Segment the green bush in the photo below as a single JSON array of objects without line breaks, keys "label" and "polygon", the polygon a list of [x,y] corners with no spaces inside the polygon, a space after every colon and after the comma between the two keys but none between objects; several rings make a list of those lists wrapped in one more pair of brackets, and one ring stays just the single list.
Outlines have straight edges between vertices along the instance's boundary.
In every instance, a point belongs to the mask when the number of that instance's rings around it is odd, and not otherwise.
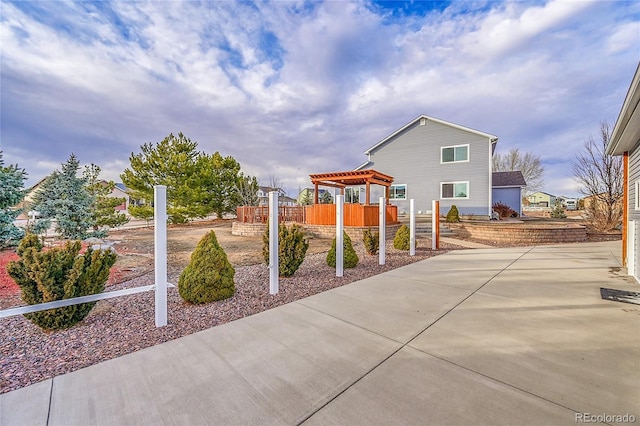
[{"label": "green bush", "polygon": [[567,217],[565,213],[564,209],[561,203],[560,202],[556,202],[554,207],[550,212],[550,216],[551,218],[560,219],[565,218]]},{"label": "green bush", "polygon": [[452,205],[448,213],[447,212],[446,221],[448,223],[455,223],[460,222],[460,219],[458,210],[456,205]]},{"label": "green bush", "polygon": [[[54,248],[44,251],[38,237],[33,234],[28,234],[21,241],[17,251],[21,259],[8,263],[7,271],[20,287],[22,300],[30,305],[101,293],[109,276],[109,270],[116,260],[117,256],[113,250],[97,250],[87,249],[84,255],[79,255],[81,247],[80,241],[68,242],[63,248]],[[91,302],[27,314],[23,315],[32,322],[45,330],[52,330],[68,328],[83,320],[97,303]]]},{"label": "green bush", "polygon": [[[395,249],[402,250],[410,250],[410,231],[409,227],[404,223],[397,231],[393,241],[393,245]],[[417,240],[414,245],[417,247]]]},{"label": "green bush", "polygon": [[178,287],[179,294],[185,301],[196,304],[201,304],[226,299],[234,295],[235,291],[235,285],[234,280],[235,270],[228,260],[226,253],[219,244],[214,231],[210,231],[200,240],[191,256],[190,264],[184,269],[179,278]]},{"label": "green bush", "polygon": [[379,247],[379,232],[372,232],[371,227],[363,231],[363,241],[366,253],[370,255],[374,255],[378,253]]},{"label": "green bush", "polygon": [[[279,271],[279,276],[284,277],[288,277],[292,276],[303,262],[309,245],[304,231],[299,225],[294,224],[289,228],[284,224],[279,224],[279,234],[278,239],[279,251],[278,255]],[[267,264],[269,264],[269,229],[267,225],[267,229],[263,235],[263,256]]]},{"label": "green bush", "polygon": [[[343,268],[352,268],[356,266],[359,261],[359,259],[353,247],[352,242],[350,238],[345,231],[343,234],[343,251],[344,255]],[[327,255],[326,261],[328,265],[335,268],[336,266],[336,238],[334,238],[331,248]]]}]

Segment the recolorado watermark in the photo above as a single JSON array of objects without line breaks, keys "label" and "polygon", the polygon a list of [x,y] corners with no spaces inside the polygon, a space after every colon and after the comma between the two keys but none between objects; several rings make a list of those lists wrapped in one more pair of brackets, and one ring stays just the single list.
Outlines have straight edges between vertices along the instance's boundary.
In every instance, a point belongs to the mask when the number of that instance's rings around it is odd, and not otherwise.
[{"label": "recolorado watermark", "polygon": [[636,417],[632,414],[627,413],[625,414],[608,414],[604,413],[600,414],[588,413],[575,413],[575,423],[608,423],[612,424],[617,423],[636,423]]}]

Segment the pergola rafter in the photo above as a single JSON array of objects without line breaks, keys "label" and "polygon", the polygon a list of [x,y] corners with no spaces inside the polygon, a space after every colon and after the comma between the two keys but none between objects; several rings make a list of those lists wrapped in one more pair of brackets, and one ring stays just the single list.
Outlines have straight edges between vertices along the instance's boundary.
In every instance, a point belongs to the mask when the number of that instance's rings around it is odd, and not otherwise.
[{"label": "pergola rafter", "polygon": [[365,185],[366,189],[366,196],[365,205],[370,205],[370,185],[375,184],[385,187],[385,198],[389,203],[390,189],[394,179],[390,176],[372,169],[363,170],[336,172],[317,174],[310,174],[311,183],[314,184],[314,204],[318,204],[318,186],[336,187],[341,189],[341,194],[344,195],[344,188],[348,186],[358,186]]}]

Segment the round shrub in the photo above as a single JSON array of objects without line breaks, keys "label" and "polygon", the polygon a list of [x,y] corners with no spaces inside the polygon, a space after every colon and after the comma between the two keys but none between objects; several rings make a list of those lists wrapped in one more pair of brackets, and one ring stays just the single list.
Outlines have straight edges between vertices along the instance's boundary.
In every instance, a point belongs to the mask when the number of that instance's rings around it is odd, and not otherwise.
[{"label": "round shrub", "polygon": [[[353,247],[352,242],[350,238],[345,231],[343,234],[343,251],[344,255],[343,266],[345,268],[352,268],[356,266],[359,261],[359,259]],[[336,238],[334,238],[331,248],[327,255],[326,261],[328,265],[335,268],[336,266]]]},{"label": "round shrub", "polygon": [[[289,229],[285,224],[279,224],[278,247],[278,252],[279,277],[288,277],[292,276],[303,262],[309,245],[303,228],[294,223]],[[269,264],[269,229],[267,225],[267,229],[263,235],[263,255],[265,263]]]},{"label": "round shrub", "polygon": [[178,288],[179,294],[185,301],[196,304],[201,304],[226,299],[232,296],[235,292],[234,274],[235,270],[228,260],[227,255],[219,244],[214,231],[209,231],[199,242],[191,256],[190,263],[179,276]]},{"label": "round shrub", "polygon": [[[395,249],[402,250],[410,250],[410,231],[409,227],[404,223],[397,231],[393,241],[393,245]],[[417,240],[414,245],[417,247]]]},{"label": "round shrub", "polygon": [[379,247],[379,232],[372,232],[371,227],[363,231],[363,241],[366,253],[370,255],[374,255],[378,253]]},{"label": "round shrub", "polygon": [[448,223],[455,223],[460,222],[459,212],[456,205],[452,205],[448,213],[447,212],[446,221]]},{"label": "round shrub", "polygon": [[[6,270],[20,287],[22,300],[31,305],[101,293],[108,278],[111,266],[115,263],[117,256],[113,250],[94,250],[89,247],[83,255],[79,254],[81,247],[80,241],[69,242],[63,247],[44,250],[36,234],[27,234],[21,241],[17,251],[20,259],[9,263]],[[37,312],[24,314],[27,319],[45,330],[54,330],[68,328],[83,320],[97,303],[90,302]]]}]

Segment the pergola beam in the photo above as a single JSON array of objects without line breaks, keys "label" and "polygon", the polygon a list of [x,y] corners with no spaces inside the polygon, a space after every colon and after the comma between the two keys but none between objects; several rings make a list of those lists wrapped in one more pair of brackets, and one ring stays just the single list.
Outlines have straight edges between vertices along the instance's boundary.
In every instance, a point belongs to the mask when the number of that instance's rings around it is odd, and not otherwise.
[{"label": "pergola beam", "polygon": [[341,188],[341,193],[344,193],[344,188],[348,186],[357,186],[366,185],[366,205],[370,205],[371,200],[370,193],[370,185],[375,184],[385,187],[385,198],[389,201],[390,189],[394,179],[390,176],[371,169],[365,170],[325,173],[326,174],[314,174],[310,175],[311,181],[315,186],[314,203],[318,204],[318,187],[319,185],[337,188]]}]

